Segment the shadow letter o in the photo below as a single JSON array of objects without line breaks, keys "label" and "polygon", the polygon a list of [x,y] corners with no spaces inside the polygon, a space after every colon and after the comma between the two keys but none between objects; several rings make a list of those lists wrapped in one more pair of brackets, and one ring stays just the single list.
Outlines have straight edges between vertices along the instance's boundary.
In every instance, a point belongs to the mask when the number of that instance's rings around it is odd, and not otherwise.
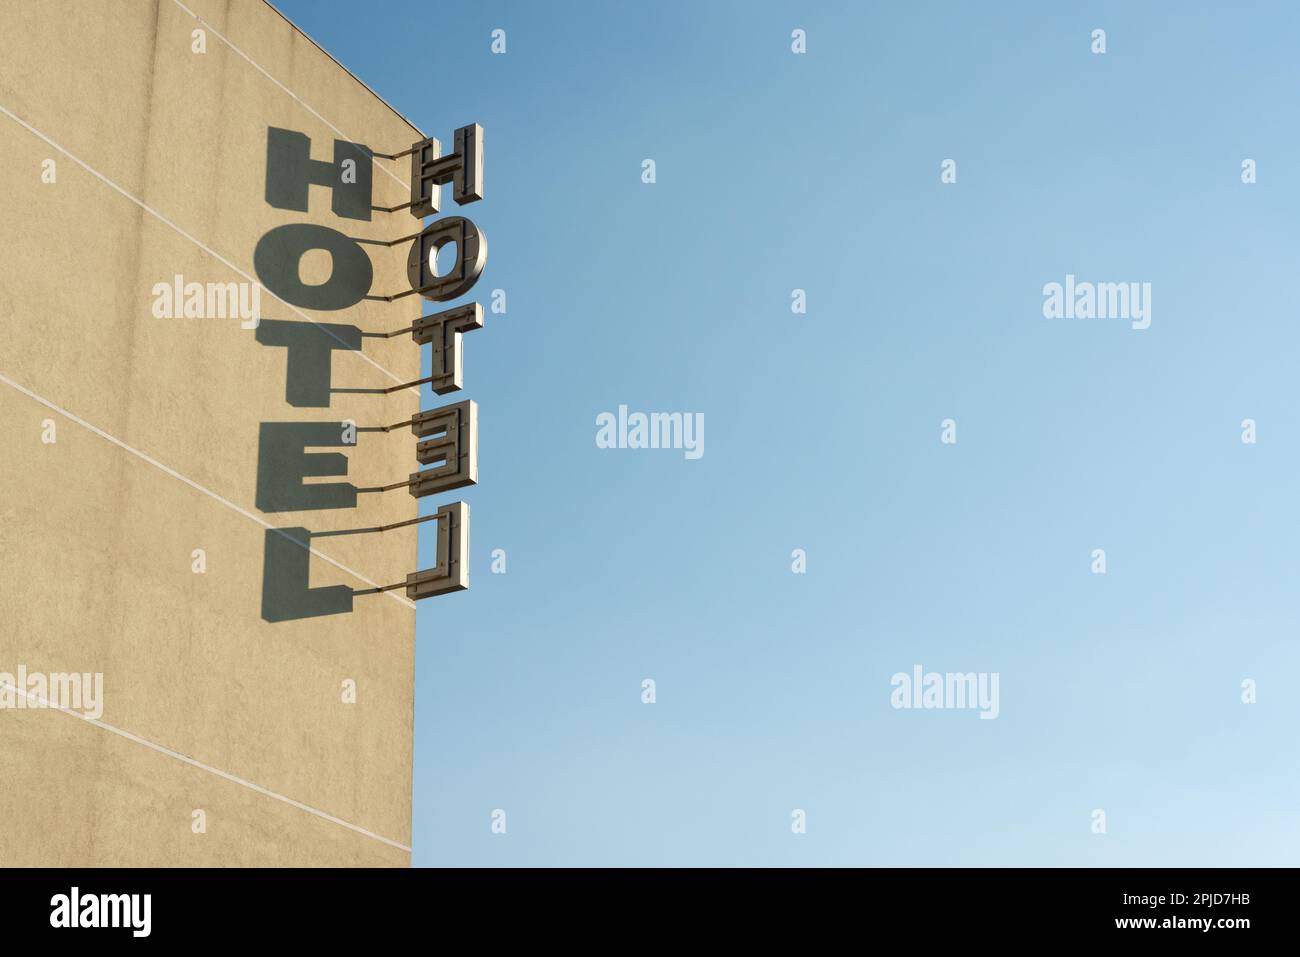
[{"label": "shadow letter o", "polygon": [[[321,310],[337,310],[351,307],[369,293],[373,279],[373,268],[369,257],[359,244],[344,234],[326,227],[309,224],[288,224],[270,230],[259,240],[254,253],[254,266],[259,279],[268,290],[283,300],[299,307]],[[299,267],[302,255],[311,249],[325,249],[332,257],[332,270],[329,280],[319,285],[307,285],[300,280]]]}]

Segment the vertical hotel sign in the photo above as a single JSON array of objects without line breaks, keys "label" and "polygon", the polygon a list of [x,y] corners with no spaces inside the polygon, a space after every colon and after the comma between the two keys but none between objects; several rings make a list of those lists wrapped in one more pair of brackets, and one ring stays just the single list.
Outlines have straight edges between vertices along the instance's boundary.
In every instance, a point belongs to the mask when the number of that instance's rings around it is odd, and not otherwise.
[{"label": "vertical hotel sign", "polygon": [[[429,136],[397,154],[378,153],[361,144],[335,140],[333,163],[310,159],[310,138],[298,132],[273,128],[268,131],[266,200],[274,207],[306,211],[310,184],[331,188],[333,213],[347,218],[369,220],[372,208],[392,213],[405,208],[419,220],[440,214],[441,186],[450,185],[455,203],[461,206],[483,199],[483,131],[477,123],[455,130],[453,152],[444,155],[438,140]],[[416,233],[384,245],[412,241],[406,263],[409,288],[393,295],[369,296],[374,273],[367,254],[354,239],[337,230],[313,224],[289,224],[273,228],[260,239],[254,254],[255,269],[265,286],[281,300],[311,309],[343,309],[369,297],[392,301],[415,295],[442,305],[469,293],[480,277],[488,256],[486,238],[471,219],[461,216],[445,216]],[[409,474],[409,479],[368,491],[406,490],[419,499],[477,483],[477,404],[467,400],[420,412],[407,421],[383,427],[385,433],[409,426],[416,439],[415,462],[425,467]],[[463,389],[462,334],[483,328],[483,306],[474,301],[422,316],[405,328],[379,335],[388,338],[409,333],[416,344],[431,346],[431,376],[384,389],[385,394],[427,384],[439,396]],[[359,595],[404,588],[409,599],[416,600],[468,588],[469,505],[461,501],[439,507],[436,513],[376,530],[435,520],[437,556],[435,567],[410,572],[402,582],[351,593]],[[392,209],[371,206],[373,158],[396,160],[410,155],[410,201]],[[329,251],[333,267],[327,282],[306,286],[296,271],[302,256],[313,249]],[[277,341],[265,322],[259,328],[259,342],[293,348],[294,343]],[[438,274],[439,253],[452,244],[456,255],[445,273]],[[286,459],[262,457],[258,468],[283,469]],[[284,483],[286,477],[259,474],[259,486]],[[276,571],[269,560],[264,568],[264,592]],[[317,472],[298,464],[302,470],[292,481]],[[359,344],[342,343],[325,348],[356,348]]]}]

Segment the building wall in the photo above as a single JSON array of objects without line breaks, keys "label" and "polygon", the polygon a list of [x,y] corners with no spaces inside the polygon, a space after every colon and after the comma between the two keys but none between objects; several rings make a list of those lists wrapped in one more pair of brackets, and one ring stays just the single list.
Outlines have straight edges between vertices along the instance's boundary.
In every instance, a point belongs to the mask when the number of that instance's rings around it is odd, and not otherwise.
[{"label": "building wall", "polygon": [[[416,568],[416,530],[319,536],[413,518],[417,507],[405,490],[358,495],[356,507],[271,511],[258,487],[261,424],[354,421],[362,427],[400,422],[418,409],[418,391],[368,392],[419,377],[420,350],[408,337],[355,339],[357,332],[399,329],[420,312],[418,296],[330,311],[295,307],[264,293],[261,314],[306,342],[325,334],[312,320],[363,348],[333,350],[327,364],[333,388],[326,407],[290,393],[286,348],[265,344],[236,320],[155,318],[153,286],[178,274],[201,283],[255,280],[254,249],[266,231],[286,223],[314,223],[363,239],[395,239],[419,228],[409,214],[376,212],[368,223],[334,215],[329,190],[312,185],[308,212],[274,208],[266,200],[268,128],[287,128],[310,136],[312,159],[332,161],[335,138],[399,152],[419,137],[415,130],[270,7],[254,0],[8,0],[0,33],[0,208],[6,242],[0,270],[0,671],[103,673],[103,714],[97,723],[51,709],[0,710],[0,865],[404,865],[409,863],[415,610],[402,591],[355,597],[351,612],[306,615],[339,599],[340,591],[299,594],[289,573],[264,580],[268,528],[310,529],[310,587],[359,589],[401,581]],[[410,430],[362,434],[346,455],[347,477],[316,479],[370,487],[401,481],[416,468]],[[406,290],[405,245],[364,245],[374,267],[373,295]],[[373,172],[374,206],[394,207],[408,198],[405,162],[377,160]],[[301,260],[303,281],[320,282],[330,273],[328,255],[310,254]],[[195,29],[206,30],[206,53],[193,52]],[[41,182],[46,159],[55,160],[55,183]],[[206,814],[206,833],[193,833],[194,811]],[[206,552],[206,572],[193,571],[195,549]],[[342,700],[348,679],[356,682],[356,704]]]}]

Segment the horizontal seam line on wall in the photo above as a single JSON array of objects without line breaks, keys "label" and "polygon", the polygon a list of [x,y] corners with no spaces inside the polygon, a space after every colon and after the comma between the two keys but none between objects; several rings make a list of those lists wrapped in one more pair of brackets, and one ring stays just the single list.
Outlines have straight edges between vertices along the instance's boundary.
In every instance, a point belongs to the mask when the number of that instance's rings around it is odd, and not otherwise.
[{"label": "horizontal seam line on wall", "polygon": [[[237,54],[337,134],[349,142],[357,142],[324,117],[299,96],[273,76],[265,69],[209,23],[178,0],[172,0],[178,7],[210,31]],[[395,114],[409,125],[413,125],[388,104],[364,83],[357,78],[331,55],[316,43],[272,5],[268,3],[269,7],[330,59]],[[372,157],[372,163],[382,171],[409,191],[411,185],[380,164],[377,158]],[[387,148],[380,152],[388,152]]]},{"label": "horizontal seam line on wall", "polygon": [[[125,197],[204,251],[251,282],[260,282],[198,239],[73,154],[0,103],[0,111],[34,135],[70,159],[99,180]],[[273,291],[267,288],[269,294],[299,316],[345,346],[346,342],[322,324],[313,319],[295,305],[284,300]],[[401,378],[361,351],[348,348],[343,352],[359,357],[395,382],[403,382]],[[418,387],[410,387],[406,391],[419,395]]]},{"label": "horizontal seam line on wall", "polygon": [[146,747],[266,796],[282,802],[311,814],[408,853],[412,853],[410,847],[291,798],[209,765],[133,733],[80,713],[67,707],[49,702],[34,693],[5,682],[0,687],[9,687],[29,699],[39,702],[43,709],[59,711]]},{"label": "horizontal seam line on wall", "polygon": [[[266,529],[278,532],[310,553],[372,587],[381,587],[378,583],[327,555],[287,534],[263,519],[130,445],[34,392],[0,372],[0,381],[37,402],[166,473],[194,489],[201,492]],[[393,591],[383,593],[408,608],[415,609],[415,603]]]}]

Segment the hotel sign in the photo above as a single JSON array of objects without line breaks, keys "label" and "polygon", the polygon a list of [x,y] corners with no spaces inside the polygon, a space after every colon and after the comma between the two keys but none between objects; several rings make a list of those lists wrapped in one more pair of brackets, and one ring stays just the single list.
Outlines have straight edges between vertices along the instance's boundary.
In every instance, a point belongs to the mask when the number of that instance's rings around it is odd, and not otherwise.
[{"label": "hotel sign", "polygon": [[[418,232],[380,245],[410,241],[406,272],[409,288],[387,295],[372,295],[373,267],[362,243],[339,230],[311,223],[281,225],[267,232],[257,244],[253,260],[261,283],[277,298],[299,307],[320,310],[346,309],[367,298],[394,301],[412,295],[443,305],[469,293],[481,275],[487,260],[487,239],[471,219],[454,214],[438,218]],[[455,204],[463,206],[483,199],[483,131],[476,123],[455,130],[453,151],[444,155],[438,139],[424,138],[399,154],[380,154],[361,144],[336,139],[333,162],[310,159],[310,139],[299,131],[268,129],[266,199],[275,208],[307,211],[312,184],[330,189],[332,211],[342,218],[370,221],[372,211],[393,212],[406,208],[416,219],[440,215],[442,186],[450,186]],[[405,480],[377,489],[359,490],[347,485],[304,485],[302,478],[336,473],[340,456],[305,452],[307,445],[321,445],[321,423],[265,423],[259,457],[259,507],[266,511],[355,506],[357,491],[389,491],[404,487],[416,499],[477,484],[477,404],[467,400],[418,413],[409,421],[382,428],[386,432],[409,426],[416,440],[413,460],[420,467]],[[339,606],[308,612],[322,614],[351,609],[351,596],[403,588],[412,601],[468,588],[469,506],[460,501],[442,506],[434,514],[397,525],[437,522],[437,565],[409,573],[403,582],[337,596]],[[462,334],[483,328],[483,306],[472,301],[416,318],[408,328],[379,334],[386,338],[409,333],[414,344],[431,346],[431,376],[381,390],[387,394],[427,383],[438,396],[463,389]],[[307,341],[295,331],[275,328],[291,324],[264,321],[258,328],[258,341],[289,350],[288,377],[312,380],[306,385],[288,385],[291,404],[329,405],[329,356],[335,349],[359,349],[365,339],[338,335],[330,330],[352,328],[319,326],[330,338],[318,336]],[[374,158],[395,160],[410,154],[410,201],[393,209],[372,206]],[[297,270],[301,257],[314,249],[330,253],[330,278],[317,285],[304,284]],[[271,560],[285,551],[268,539],[264,577],[264,616],[275,621],[300,614],[268,614],[266,597],[272,590],[271,578],[288,566]],[[456,254],[444,273],[438,272],[440,251],[452,245]],[[307,567],[299,555],[288,562],[301,572]],[[317,360],[312,373],[303,373],[314,355]]]}]

